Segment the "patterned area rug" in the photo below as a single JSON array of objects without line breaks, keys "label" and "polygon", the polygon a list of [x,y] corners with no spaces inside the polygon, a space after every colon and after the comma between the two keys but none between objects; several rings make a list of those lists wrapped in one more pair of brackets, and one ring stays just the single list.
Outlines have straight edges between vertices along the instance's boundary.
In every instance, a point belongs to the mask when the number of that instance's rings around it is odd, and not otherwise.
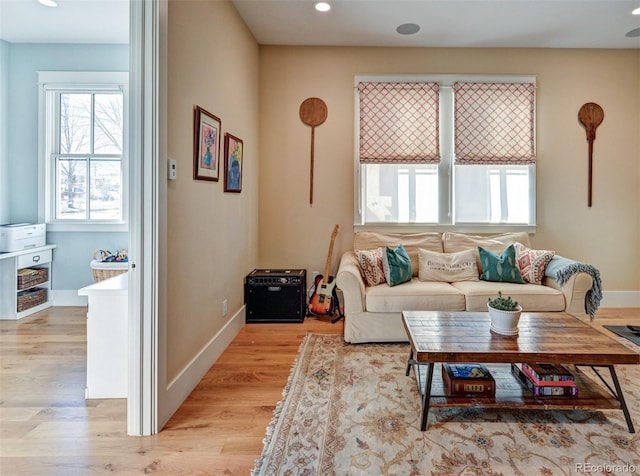
[{"label": "patterned area rug", "polygon": [[[640,474],[640,436],[629,432],[620,410],[593,411],[484,410],[478,409],[438,408],[430,410],[428,431],[419,432],[419,396],[413,375],[405,377],[405,367],[409,349],[407,344],[344,344],[342,336],[309,334],[305,337],[288,383],[267,432],[263,453],[251,474],[260,475],[506,475]],[[640,428],[640,366],[617,366],[617,370],[635,426]]]}]

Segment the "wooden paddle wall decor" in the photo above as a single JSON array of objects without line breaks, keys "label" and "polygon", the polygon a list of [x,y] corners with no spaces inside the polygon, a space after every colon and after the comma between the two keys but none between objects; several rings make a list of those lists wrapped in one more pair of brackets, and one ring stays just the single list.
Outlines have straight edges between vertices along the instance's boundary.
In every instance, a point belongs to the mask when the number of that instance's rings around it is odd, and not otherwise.
[{"label": "wooden paddle wall decor", "polygon": [[604,118],[604,112],[601,106],[592,102],[583,104],[578,113],[578,118],[580,122],[584,127],[586,131],[586,136],[588,143],[588,207],[592,207],[592,172],[593,168],[592,164],[593,156],[593,143],[596,138],[596,129],[602,122]]},{"label": "wooden paddle wall decor", "polygon": [[313,190],[314,168],[314,151],[315,127],[324,123],[327,117],[327,106],[323,100],[315,97],[304,99],[299,109],[300,118],[303,123],[311,127],[311,142],[310,165],[310,204],[313,204]]}]

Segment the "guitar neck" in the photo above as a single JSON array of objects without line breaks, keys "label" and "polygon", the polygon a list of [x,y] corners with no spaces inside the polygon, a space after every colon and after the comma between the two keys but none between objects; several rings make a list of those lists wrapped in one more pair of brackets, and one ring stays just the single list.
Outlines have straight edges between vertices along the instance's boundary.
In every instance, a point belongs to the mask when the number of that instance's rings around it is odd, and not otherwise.
[{"label": "guitar neck", "polygon": [[335,225],[334,230],[332,234],[331,239],[329,250],[326,261],[323,278],[323,282],[327,283],[329,279],[330,268],[331,264],[331,260],[333,252],[334,243],[339,229],[339,225]]},{"label": "guitar neck", "polygon": [[333,242],[332,242],[330,247],[328,256],[326,262],[323,275],[324,277],[323,281],[326,282],[328,281],[329,277],[331,261],[332,251],[333,253]]}]

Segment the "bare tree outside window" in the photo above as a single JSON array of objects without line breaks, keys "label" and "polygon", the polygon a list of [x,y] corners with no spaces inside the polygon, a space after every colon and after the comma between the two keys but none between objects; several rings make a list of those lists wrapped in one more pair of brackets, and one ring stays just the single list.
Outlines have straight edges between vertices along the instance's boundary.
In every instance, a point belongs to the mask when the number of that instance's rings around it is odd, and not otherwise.
[{"label": "bare tree outside window", "polygon": [[59,92],[58,96],[59,100],[59,142],[56,157],[56,194],[57,198],[56,218],[88,220],[93,219],[120,219],[122,200],[121,192],[122,172],[121,166],[123,134],[123,95],[118,92],[101,93],[89,92]]},{"label": "bare tree outside window", "polygon": [[123,117],[122,96],[118,94],[95,94],[95,108],[94,121],[95,131],[94,148],[96,153],[118,154],[122,154],[123,126]]}]

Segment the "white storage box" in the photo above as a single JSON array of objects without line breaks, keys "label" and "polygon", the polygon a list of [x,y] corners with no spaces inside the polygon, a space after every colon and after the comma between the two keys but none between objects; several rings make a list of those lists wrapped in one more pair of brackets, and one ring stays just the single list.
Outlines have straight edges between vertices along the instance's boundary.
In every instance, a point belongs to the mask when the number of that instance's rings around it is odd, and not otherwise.
[{"label": "white storage box", "polygon": [[0,225],[0,252],[9,252],[20,251],[43,246],[46,244],[46,224],[37,224],[21,223],[19,224],[14,224]]}]

